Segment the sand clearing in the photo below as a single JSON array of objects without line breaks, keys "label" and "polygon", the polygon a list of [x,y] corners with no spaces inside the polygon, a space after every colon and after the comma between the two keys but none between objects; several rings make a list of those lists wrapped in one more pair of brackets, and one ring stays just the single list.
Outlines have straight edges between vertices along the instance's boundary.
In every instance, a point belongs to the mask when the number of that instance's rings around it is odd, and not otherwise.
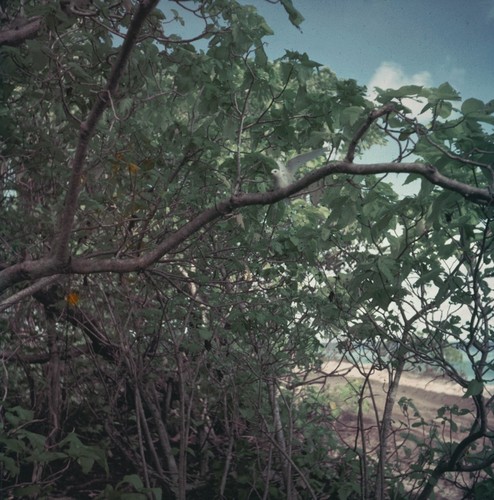
[{"label": "sand clearing", "polygon": [[[411,372],[403,372],[400,384],[412,388],[418,388],[432,392],[443,394],[455,395],[461,397],[463,396],[464,392],[462,388],[444,377],[413,373]],[[329,373],[336,371],[336,373],[346,374],[347,377],[354,378],[363,378],[363,375],[351,363],[345,362],[330,361],[325,365],[324,370]],[[374,382],[379,382],[387,385],[387,374],[386,370],[379,371],[374,369],[369,378]]]},{"label": "sand clearing", "polygon": [[[393,428],[396,432],[390,444],[389,463],[394,462],[400,470],[406,471],[411,463],[416,463],[416,458],[419,452],[411,440],[402,437],[411,433],[428,443],[431,427],[435,425],[444,441],[461,439],[473,421],[472,414],[460,416],[454,414],[453,419],[458,426],[458,432],[452,432],[447,421],[438,417],[438,409],[445,406],[463,409],[474,410],[472,398],[464,398],[464,389],[444,377],[404,372],[402,376],[396,399],[396,403],[403,397],[411,400],[411,404],[403,408],[395,404],[393,412]],[[388,385],[387,370],[375,371],[369,375],[373,396],[369,390],[364,391],[365,404],[364,419],[366,452],[368,456],[374,455],[379,441],[374,404],[381,419]],[[342,412],[338,419],[336,430],[349,447],[356,444],[360,448],[362,444],[359,440],[356,413],[356,397],[349,392],[347,405],[342,401]],[[336,374],[327,380],[328,390],[334,394],[342,393],[342,387],[348,387],[348,381],[358,381],[357,388],[361,386],[365,376],[350,364],[331,361],[325,365],[324,372]],[[436,498],[452,500],[463,498],[459,490],[442,480],[435,490]],[[404,446],[415,450],[410,457],[404,454]],[[414,428],[412,424],[422,419],[427,425]],[[484,395],[488,396],[494,393],[494,387],[487,387]],[[418,409],[419,415],[414,412],[413,405]],[[448,411],[445,416],[450,416]],[[396,452],[397,448],[402,450]]]}]

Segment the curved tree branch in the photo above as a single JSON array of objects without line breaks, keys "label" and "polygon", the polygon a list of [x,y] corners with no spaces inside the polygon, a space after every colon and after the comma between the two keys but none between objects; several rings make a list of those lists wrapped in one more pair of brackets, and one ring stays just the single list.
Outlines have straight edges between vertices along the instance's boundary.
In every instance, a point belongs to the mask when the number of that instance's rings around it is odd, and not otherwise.
[{"label": "curved tree branch", "polygon": [[[124,273],[141,271],[149,267],[207,225],[243,207],[257,205],[268,205],[273,204],[301,191],[305,188],[327,176],[336,174],[363,175],[395,173],[413,173],[423,177],[433,184],[458,193],[474,203],[485,205],[494,203],[494,196],[489,190],[472,186],[447,177],[431,165],[420,163],[396,163],[356,164],[346,161],[330,162],[331,163],[309,173],[286,188],[260,193],[245,193],[232,196],[219,202],[213,207],[207,208],[181,227],[153,249],[135,258],[125,259],[67,258],[65,262],[49,258],[18,263],[0,272],[0,293],[17,283],[27,280],[35,280],[55,274],[86,274],[106,272]],[[0,312],[12,303],[8,300],[0,304]]]},{"label": "curved tree branch", "polygon": [[348,147],[347,153],[345,157],[345,161],[352,163],[354,159],[357,147],[360,142],[373,123],[379,118],[385,115],[389,114],[395,110],[395,106],[392,102],[382,107],[372,111],[353,137]]}]

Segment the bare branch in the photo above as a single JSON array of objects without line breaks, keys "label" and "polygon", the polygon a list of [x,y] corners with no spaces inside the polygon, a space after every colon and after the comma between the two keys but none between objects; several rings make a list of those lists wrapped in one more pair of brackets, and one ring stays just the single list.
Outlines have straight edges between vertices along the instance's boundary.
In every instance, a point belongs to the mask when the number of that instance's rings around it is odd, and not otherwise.
[{"label": "bare branch", "polygon": [[61,275],[55,274],[55,275],[44,278],[14,294],[0,303],[0,312],[1,312],[19,302],[25,298],[48,286],[53,284],[61,278]]},{"label": "bare branch", "polygon": [[52,246],[52,254],[54,261],[60,264],[66,263],[69,257],[68,243],[77,207],[78,198],[82,185],[81,179],[83,172],[83,168],[90,140],[95,130],[97,124],[116,90],[117,86],[133,48],[137,42],[138,36],[145,20],[157,4],[159,0],[141,0],[131,23],[124,41],[118,54],[105,87],[99,94],[86,120],[80,124],[79,139],[72,165],[72,172],[62,211],[58,218],[57,231]]},{"label": "bare branch", "polygon": [[[49,362],[51,358],[50,352],[40,352],[33,354],[25,354],[21,353],[17,351],[0,351],[0,360],[8,363],[29,364],[44,364]],[[86,355],[90,352],[89,346],[81,346],[79,347],[72,347],[67,350],[67,352],[62,353],[61,358],[62,360],[66,361],[77,358],[81,356]]]},{"label": "bare branch", "polygon": [[42,22],[42,18],[39,16],[35,16],[30,18],[21,20],[15,20],[4,29],[0,31],[0,45],[17,46],[27,40],[35,37],[40,29]]},{"label": "bare branch", "polygon": [[394,111],[394,104],[391,103],[386,105],[381,108],[377,109],[370,113],[366,120],[356,133],[350,142],[346,156],[345,161],[352,163],[354,159],[357,146],[363,137],[367,132],[373,123],[379,118]]}]

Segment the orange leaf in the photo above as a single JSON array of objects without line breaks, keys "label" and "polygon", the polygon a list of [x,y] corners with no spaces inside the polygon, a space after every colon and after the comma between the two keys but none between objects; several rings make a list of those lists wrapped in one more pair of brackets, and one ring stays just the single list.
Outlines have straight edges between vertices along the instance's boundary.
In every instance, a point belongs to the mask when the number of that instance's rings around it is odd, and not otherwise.
[{"label": "orange leaf", "polygon": [[140,170],[139,166],[134,163],[129,163],[128,165],[128,169],[131,174],[135,174]]},{"label": "orange leaf", "polygon": [[71,291],[66,297],[66,302],[67,302],[69,306],[74,306],[78,304],[80,297],[78,293],[74,291]]}]

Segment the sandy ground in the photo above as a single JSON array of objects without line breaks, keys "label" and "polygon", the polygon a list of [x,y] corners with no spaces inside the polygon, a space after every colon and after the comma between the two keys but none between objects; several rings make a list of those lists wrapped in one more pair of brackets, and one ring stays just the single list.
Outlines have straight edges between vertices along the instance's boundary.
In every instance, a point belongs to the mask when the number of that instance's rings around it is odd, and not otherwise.
[{"label": "sandy ground", "polygon": [[[442,394],[456,395],[462,397],[464,392],[462,388],[450,381],[442,377],[434,377],[430,375],[412,373],[410,372],[403,372],[400,384],[412,388],[418,388],[432,392]],[[363,378],[363,375],[352,364],[345,362],[330,361],[325,365],[324,370],[329,373],[334,372],[350,378]],[[370,375],[370,379],[375,382],[387,384],[387,374],[386,370],[379,371],[375,370]]]},{"label": "sandy ground", "polygon": [[[431,443],[431,429],[435,428],[439,433],[441,442],[457,441],[463,437],[473,421],[472,414],[451,417],[459,429],[451,429],[448,422],[438,416],[438,409],[445,406],[453,408],[456,406],[461,409],[475,410],[471,398],[463,398],[465,390],[445,378],[429,375],[406,372],[402,375],[396,399],[407,398],[409,403],[405,407],[395,404],[393,415],[393,428],[394,432],[389,448],[388,463],[405,472],[411,464],[416,464],[420,449],[414,445],[414,438],[426,443]],[[369,376],[371,388],[363,391],[363,419],[364,433],[360,433],[356,414],[358,401],[357,392],[364,382],[364,375],[350,364],[331,361],[325,365],[324,371],[335,375],[327,380],[326,387],[333,394],[340,397],[341,407],[336,430],[348,446],[365,447],[367,456],[375,455],[378,442],[378,427],[377,422],[382,416],[388,384],[387,371],[374,371]],[[461,491],[443,480],[435,489],[436,498],[454,500],[463,498]],[[494,393],[494,388],[490,387],[485,390],[487,396]],[[427,425],[412,427],[422,420]],[[349,381],[355,385],[356,391],[352,391]],[[465,478],[455,478],[462,482]],[[447,412],[444,416],[448,417],[451,413]]]}]

